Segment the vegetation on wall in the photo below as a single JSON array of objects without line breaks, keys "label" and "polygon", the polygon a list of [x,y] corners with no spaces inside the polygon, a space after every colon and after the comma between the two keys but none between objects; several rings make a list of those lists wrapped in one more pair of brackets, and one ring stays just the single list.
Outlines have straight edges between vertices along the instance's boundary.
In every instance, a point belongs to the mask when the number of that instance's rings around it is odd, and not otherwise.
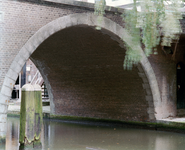
[{"label": "vegetation on wall", "polygon": [[[124,12],[121,16],[125,24],[125,28],[132,37],[129,41],[132,43],[125,43],[127,49],[125,58],[124,63],[124,69],[132,69],[133,64],[137,64],[141,58],[141,53],[133,46],[132,48],[127,45],[133,45],[144,44],[144,51],[147,57],[151,54],[157,54],[156,46],[160,44],[163,46],[171,46],[171,42],[178,41],[180,33],[182,32],[180,23],[179,19],[182,19],[182,14],[180,10],[183,6],[181,0],[134,0],[132,9],[126,10]],[[98,20],[100,24],[105,13],[106,4],[106,0],[95,0],[95,14],[98,15]],[[100,27],[96,27],[97,29],[101,29]]]}]

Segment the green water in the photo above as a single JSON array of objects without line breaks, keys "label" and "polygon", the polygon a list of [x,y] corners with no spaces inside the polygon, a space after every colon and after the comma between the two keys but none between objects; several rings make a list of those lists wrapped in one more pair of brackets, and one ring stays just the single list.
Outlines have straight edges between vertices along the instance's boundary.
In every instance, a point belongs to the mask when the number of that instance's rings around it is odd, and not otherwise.
[{"label": "green water", "polygon": [[[185,134],[174,133],[168,132],[164,132],[148,130],[126,128],[104,127],[88,125],[72,124],[53,121],[44,121],[44,123],[41,138],[42,146],[41,150],[185,150]],[[13,150],[19,150],[19,144],[18,140],[19,132],[19,119],[10,117],[7,124],[7,132],[6,145],[3,147],[2,144],[0,149]],[[25,148],[27,149],[32,150],[29,148]]]}]

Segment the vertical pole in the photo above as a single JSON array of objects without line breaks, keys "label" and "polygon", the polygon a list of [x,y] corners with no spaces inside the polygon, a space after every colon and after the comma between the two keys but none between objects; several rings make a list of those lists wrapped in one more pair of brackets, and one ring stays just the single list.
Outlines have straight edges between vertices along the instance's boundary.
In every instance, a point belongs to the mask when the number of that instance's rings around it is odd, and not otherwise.
[{"label": "vertical pole", "polygon": [[1,99],[0,108],[0,149],[4,149],[3,148],[5,149],[6,140],[7,124],[7,115],[8,105],[10,97],[4,95],[0,93],[0,101]]},{"label": "vertical pole", "polygon": [[21,81],[22,81],[21,77],[21,73],[19,73],[19,100],[21,100],[21,92],[22,94],[21,87],[22,87],[21,84],[22,84]]},{"label": "vertical pole", "polygon": [[[7,121],[7,114],[3,113],[0,113],[0,148],[1,148],[5,147],[6,141],[6,136],[7,124],[6,119]],[[3,107],[8,107],[6,105],[2,105],[1,104],[0,109],[3,109]]]},{"label": "vertical pole", "polygon": [[42,107],[42,90],[40,85],[36,84],[34,86],[33,84],[34,90],[34,99],[35,103],[34,101],[35,105],[35,135],[34,148],[36,147],[38,147],[36,148],[41,147],[41,143],[40,139],[41,133],[43,122]]},{"label": "vertical pole", "polygon": [[35,114],[34,93],[34,89],[32,85],[28,84],[27,84],[22,87],[21,110],[20,113],[20,132],[19,141],[21,145],[29,146],[30,144],[31,148],[33,146],[34,136],[34,126]]}]

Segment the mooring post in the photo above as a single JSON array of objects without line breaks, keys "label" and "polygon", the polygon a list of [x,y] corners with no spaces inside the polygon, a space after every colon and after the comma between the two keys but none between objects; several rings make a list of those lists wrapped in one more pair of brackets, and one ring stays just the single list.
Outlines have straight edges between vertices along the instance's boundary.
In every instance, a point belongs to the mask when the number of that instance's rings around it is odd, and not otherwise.
[{"label": "mooring post", "polygon": [[6,142],[6,138],[7,126],[7,114],[9,102],[10,97],[3,95],[0,91],[0,101],[1,99],[0,106],[0,147],[1,147],[5,146]]},{"label": "mooring post", "polygon": [[27,84],[22,87],[21,108],[20,113],[20,132],[19,141],[22,146],[31,147],[33,147],[34,135],[35,134],[34,129],[35,112],[34,93],[34,88],[31,84]]},{"label": "mooring post", "polygon": [[37,148],[42,146],[41,143],[40,139],[42,128],[43,122],[42,107],[42,90],[40,85],[36,84],[34,86],[33,84],[34,90],[34,99],[35,103],[34,101],[35,105],[35,128],[34,126],[35,130],[35,134],[34,149],[35,147]]},{"label": "mooring post", "polygon": [[[3,114],[0,114],[0,149],[5,149],[6,141],[6,135],[7,125],[6,118],[7,120],[7,116],[4,112]],[[2,109],[1,106],[0,109]]]}]

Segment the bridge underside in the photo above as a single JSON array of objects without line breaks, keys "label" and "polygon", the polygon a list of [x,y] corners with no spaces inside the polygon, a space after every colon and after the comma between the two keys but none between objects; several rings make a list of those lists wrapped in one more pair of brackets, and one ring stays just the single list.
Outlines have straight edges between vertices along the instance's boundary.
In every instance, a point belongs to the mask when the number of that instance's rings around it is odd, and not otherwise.
[{"label": "bridge underside", "polygon": [[119,46],[119,43],[110,37],[108,31],[103,30],[99,31],[87,26],[75,26],[60,31],[51,36],[40,45],[31,56],[31,58],[38,68],[43,76],[49,90],[49,95],[53,104],[51,109],[54,114],[61,115],[80,116],[87,117],[126,120],[143,121],[150,120],[147,111],[148,107],[149,107],[145,97],[146,93],[142,85],[143,81],[138,74],[139,70],[136,66],[130,71],[123,70],[123,63],[125,54],[125,50]]}]

